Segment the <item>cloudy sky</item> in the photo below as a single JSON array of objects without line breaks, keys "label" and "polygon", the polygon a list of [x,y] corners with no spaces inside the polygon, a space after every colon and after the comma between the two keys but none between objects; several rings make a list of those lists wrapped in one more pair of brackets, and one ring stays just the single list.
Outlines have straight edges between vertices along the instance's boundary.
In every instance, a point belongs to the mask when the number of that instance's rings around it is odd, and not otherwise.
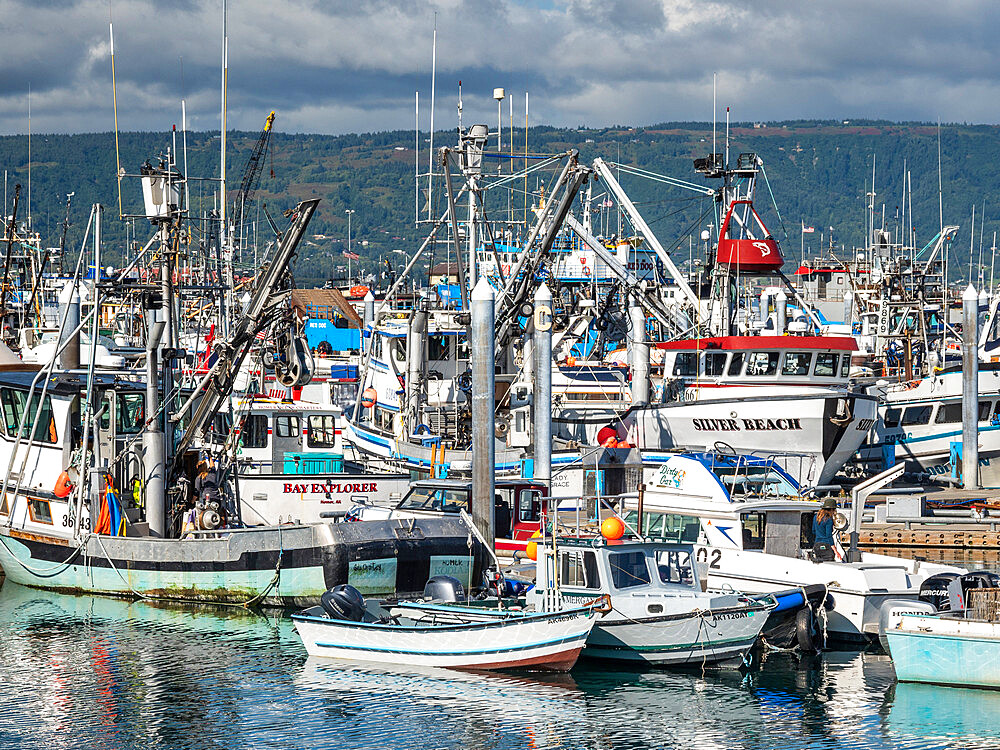
[{"label": "cloudy sky", "polygon": [[[277,129],[292,132],[343,133],[413,127],[415,91],[419,89],[424,129],[430,95],[432,31],[436,15],[438,32],[436,128],[453,127],[458,80],[464,81],[465,121],[495,119],[494,86],[514,94],[515,121],[524,122],[524,91],[529,91],[531,123],[595,126],[712,119],[712,74],[717,73],[720,114],[728,104],[735,119],[874,118],[1000,123],[1000,47],[992,39],[1000,22],[1000,3],[985,0],[441,0],[229,0],[229,127],[257,131],[271,108],[278,110]],[[107,131],[113,129],[109,17],[114,21],[119,124],[123,130],[164,130],[180,120],[180,99],[186,98],[190,129],[218,129],[223,0],[0,0],[0,133],[26,132],[29,85],[33,133]]]}]

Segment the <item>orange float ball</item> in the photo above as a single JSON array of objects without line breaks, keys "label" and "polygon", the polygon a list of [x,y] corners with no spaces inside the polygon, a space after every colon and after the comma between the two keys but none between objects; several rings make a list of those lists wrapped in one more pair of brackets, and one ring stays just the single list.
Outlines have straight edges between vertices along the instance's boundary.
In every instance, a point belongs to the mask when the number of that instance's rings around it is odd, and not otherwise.
[{"label": "orange float ball", "polygon": [[623,521],[615,515],[604,520],[601,525],[601,533],[607,540],[618,540],[624,535],[625,529]]},{"label": "orange float ball", "polygon": [[[537,559],[537,543],[533,541],[529,541],[526,547],[526,554],[529,559],[536,561]],[[541,538],[542,535],[540,531],[536,531],[531,535],[530,539],[534,539]]]}]

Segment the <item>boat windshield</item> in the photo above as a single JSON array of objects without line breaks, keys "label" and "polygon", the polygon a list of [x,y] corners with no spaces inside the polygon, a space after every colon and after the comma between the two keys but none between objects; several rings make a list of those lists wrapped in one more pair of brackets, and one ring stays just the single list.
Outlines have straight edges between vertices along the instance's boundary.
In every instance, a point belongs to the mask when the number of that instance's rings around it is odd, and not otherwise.
[{"label": "boat windshield", "polygon": [[609,553],[609,562],[613,586],[618,589],[624,589],[637,586],[648,585],[651,581],[645,553],[640,551]]},{"label": "boat windshield", "polygon": [[712,469],[733,498],[751,496],[798,496],[798,491],[792,482],[774,466],[769,463],[749,464],[738,462],[732,465],[723,464],[713,466]]},{"label": "boat windshield", "polygon": [[456,513],[463,509],[469,511],[469,502],[467,493],[460,490],[452,490],[440,488],[418,487],[410,491],[398,506],[400,510],[430,510]]},{"label": "boat windshield", "polygon": [[656,565],[659,578],[662,583],[689,585],[694,583],[694,576],[690,550],[662,549],[655,552]]}]

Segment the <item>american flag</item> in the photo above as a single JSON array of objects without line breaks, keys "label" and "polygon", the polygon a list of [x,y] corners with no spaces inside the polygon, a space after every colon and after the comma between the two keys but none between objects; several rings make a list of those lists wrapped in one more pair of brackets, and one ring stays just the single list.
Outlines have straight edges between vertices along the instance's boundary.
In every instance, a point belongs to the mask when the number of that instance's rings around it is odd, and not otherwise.
[{"label": "american flag", "polygon": [[343,256],[348,258],[352,260],[358,260],[361,258],[358,254],[345,250],[343,252]]},{"label": "american flag", "polygon": [[812,226],[806,226],[802,223],[802,233],[814,233],[816,229]]}]

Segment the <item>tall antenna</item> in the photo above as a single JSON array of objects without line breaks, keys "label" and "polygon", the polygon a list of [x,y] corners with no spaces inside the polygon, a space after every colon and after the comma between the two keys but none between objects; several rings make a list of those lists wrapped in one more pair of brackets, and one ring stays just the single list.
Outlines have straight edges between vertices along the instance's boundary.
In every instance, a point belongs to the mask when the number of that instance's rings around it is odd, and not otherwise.
[{"label": "tall antenna", "polygon": [[[121,191],[121,172],[118,123],[117,112],[116,77],[115,71],[114,54],[113,22],[109,20],[109,27],[110,49],[113,92],[113,101],[115,136],[116,158],[116,173],[118,196],[119,218],[122,218],[123,214]],[[109,3],[109,19],[111,12],[111,8]]]},{"label": "tall antenna", "polygon": [[717,123],[717,73],[713,73],[713,152],[712,150],[713,156],[717,151],[716,135]]},{"label": "tall antenna", "polygon": [[943,208],[942,185],[942,160],[941,156],[942,152],[941,147],[941,134],[940,119],[939,117],[937,126],[938,165],[939,191],[939,232],[943,233]]},{"label": "tall antenna", "polygon": [[27,225],[30,232],[31,229],[31,104],[30,99],[31,89],[28,83],[27,106],[27,205]]},{"label": "tall antenna", "polygon": [[234,290],[234,285],[232,260],[227,239],[226,194],[227,97],[228,63],[227,0],[223,0],[223,31],[221,105],[221,144],[220,167],[220,198],[218,207],[220,220],[220,249],[225,266],[224,270],[227,289],[223,296],[226,300],[226,313],[222,317],[222,324],[223,333],[228,333],[228,312],[231,308],[230,304]]},{"label": "tall antenna", "polygon": [[419,199],[419,162],[420,158],[419,153],[419,145],[420,141],[419,136],[419,91],[415,91],[415,147],[414,151],[415,169],[414,185],[415,189],[415,224],[419,223],[420,216]]},{"label": "tall antenna", "polygon": [[430,131],[428,161],[427,216],[428,220],[432,220],[432,181],[434,165],[434,121],[435,99],[436,67],[436,42],[437,28],[436,24],[437,12],[434,12],[434,24],[432,42],[432,70],[431,91],[430,114]]}]

